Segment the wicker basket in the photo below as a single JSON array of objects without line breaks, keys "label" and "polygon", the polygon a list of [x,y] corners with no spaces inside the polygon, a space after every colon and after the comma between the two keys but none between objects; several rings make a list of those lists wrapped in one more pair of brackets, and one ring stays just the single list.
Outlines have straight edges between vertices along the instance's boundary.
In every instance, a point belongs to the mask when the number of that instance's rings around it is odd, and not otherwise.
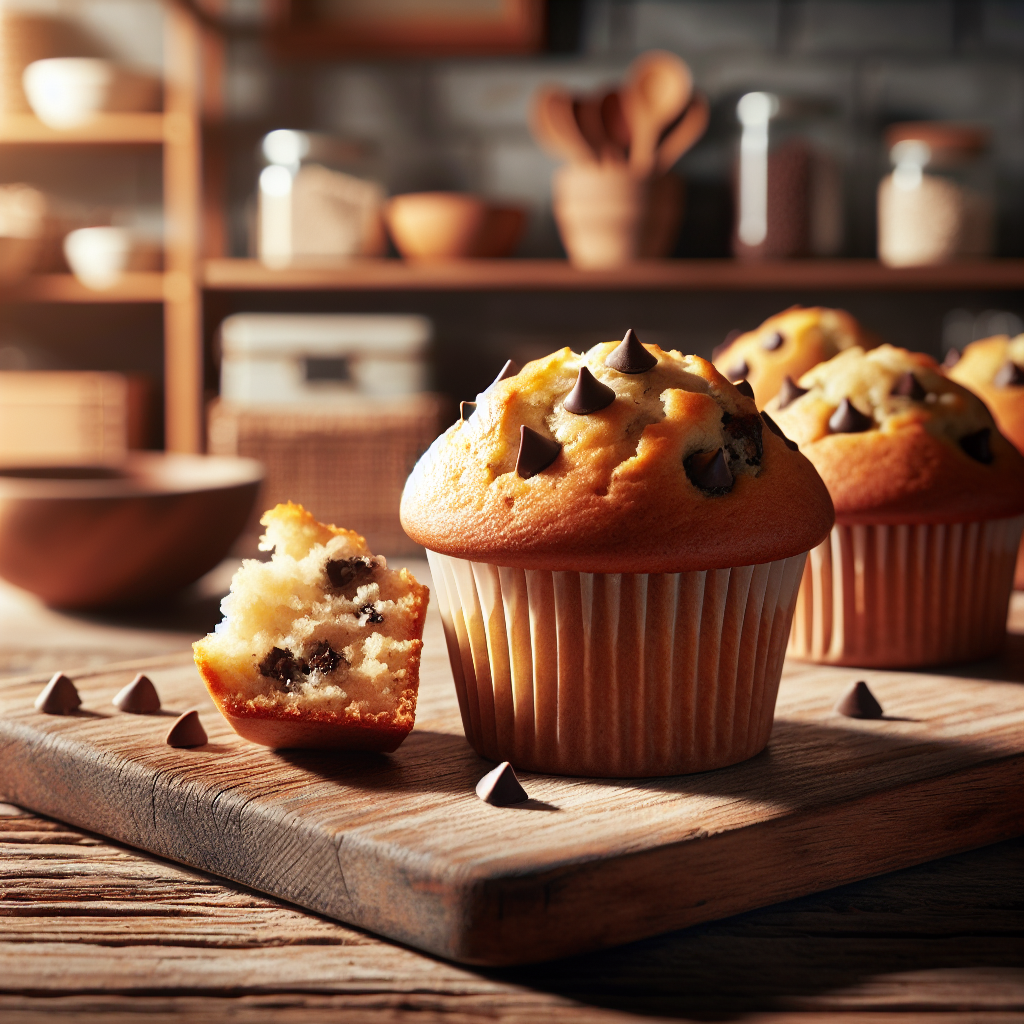
[{"label": "wicker basket", "polygon": [[295,500],[320,519],[364,533],[373,551],[399,555],[419,550],[400,527],[399,512],[401,492],[413,464],[441,430],[446,400],[438,395],[420,394],[397,399],[354,398],[326,407],[282,407],[269,410],[214,401],[209,411],[209,449],[212,454],[250,456],[263,462],[266,472],[257,515],[248,527],[237,550],[251,555],[260,531],[258,513],[280,502]]}]

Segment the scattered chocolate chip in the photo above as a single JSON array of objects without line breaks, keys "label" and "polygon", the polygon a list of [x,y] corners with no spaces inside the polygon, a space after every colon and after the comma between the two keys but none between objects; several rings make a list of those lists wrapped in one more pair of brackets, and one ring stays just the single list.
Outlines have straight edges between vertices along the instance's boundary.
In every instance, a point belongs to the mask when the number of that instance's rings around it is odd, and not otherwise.
[{"label": "scattered chocolate chip", "polygon": [[784,341],[784,336],[777,331],[770,334],[762,340],[761,347],[767,351],[775,351],[783,345]]},{"label": "scattered chocolate chip", "polygon": [[762,421],[756,412],[748,415],[735,416],[723,411],[722,420],[726,438],[725,447],[734,461],[741,461],[752,466],[760,465],[763,454],[763,426]]},{"label": "scattered chocolate chip", "polygon": [[828,421],[830,429],[835,433],[854,433],[866,431],[873,426],[873,419],[859,411],[846,397],[840,404]]},{"label": "scattered chocolate chip", "polygon": [[364,624],[378,624],[384,622],[384,616],[379,612],[375,608],[372,604],[366,604],[359,609],[359,615],[366,618]]},{"label": "scattered chocolate chip", "polygon": [[835,705],[834,710],[840,714],[847,717],[865,719],[880,719],[883,715],[883,709],[864,681],[856,681]]},{"label": "scattered chocolate chip", "polygon": [[154,685],[147,675],[140,673],[135,676],[133,680],[118,692],[111,702],[121,711],[134,714],[147,714],[154,713],[160,710],[161,704],[159,696]]},{"label": "scattered chocolate chip", "polygon": [[923,401],[927,395],[926,391],[912,372],[908,371],[900,376],[891,390],[891,395],[910,398],[915,401]]},{"label": "scattered chocolate chip", "polygon": [[521,428],[520,446],[517,458],[516,471],[520,477],[527,479],[539,473],[552,464],[558,456],[562,447],[557,441],[547,438],[523,424]]},{"label": "scattered chocolate chip", "polygon": [[749,375],[750,369],[746,361],[744,359],[727,370],[724,375],[731,381],[736,381],[745,378]]},{"label": "scattered chocolate chip", "polygon": [[205,745],[208,741],[208,737],[196,710],[191,710],[181,715],[172,726],[165,739],[166,744],[175,748],[189,748]]},{"label": "scattered chocolate chip", "polygon": [[692,483],[703,490],[715,495],[727,493],[733,486],[734,478],[728,466],[723,448],[711,452],[701,452],[690,456],[684,462],[685,471]]},{"label": "scattered chocolate chip", "polygon": [[477,406],[477,402],[465,401],[460,402],[460,419],[464,421],[468,420],[476,410]]},{"label": "scattered chocolate chip", "polygon": [[521,366],[513,360],[508,359],[488,389],[494,386],[505,379],[516,376],[521,371]]},{"label": "scattered chocolate chip", "polygon": [[372,578],[376,563],[374,559],[366,556],[358,556],[353,558],[329,560],[325,563],[325,571],[331,586],[336,589],[341,590],[359,585]]},{"label": "scattered chocolate chip", "polygon": [[657,357],[652,354],[642,345],[631,327],[626,332],[621,342],[605,359],[605,365],[626,374],[638,374],[648,371],[657,365]]},{"label": "scattered chocolate chip", "polygon": [[297,684],[302,682],[307,670],[306,664],[295,657],[291,651],[277,647],[273,647],[260,664],[259,671],[263,676],[277,680],[285,685],[285,689],[289,691]]},{"label": "scattered chocolate chip", "polygon": [[597,380],[586,366],[581,366],[576,383],[563,402],[564,407],[568,412],[578,415],[589,415],[605,408],[614,402],[616,395],[614,389]]},{"label": "scattered chocolate chip", "polygon": [[740,393],[752,399],[754,398],[754,392],[752,387],[747,379],[742,379],[734,382],[734,385]]},{"label": "scattered chocolate chip", "polygon": [[762,411],[760,415],[770,431],[780,437],[790,450],[798,450],[798,444],[786,436],[782,430],[775,421],[771,418],[767,412]]},{"label": "scattered chocolate chip", "polygon": [[334,671],[343,659],[342,655],[335,651],[327,641],[317,641],[308,659],[308,668],[310,672],[315,671],[325,675],[329,674]]},{"label": "scattered chocolate chip", "polygon": [[960,438],[959,443],[963,451],[970,457],[984,464],[992,464],[994,457],[991,450],[990,437],[990,428],[982,428],[982,429]]},{"label": "scattered chocolate chip", "polygon": [[716,361],[743,332],[738,329],[733,329],[727,333],[722,343],[712,349],[712,361]]},{"label": "scattered chocolate chip", "polygon": [[783,409],[797,399],[809,391],[797,385],[790,376],[785,376],[778,392],[778,409]]},{"label": "scattered chocolate chip", "polygon": [[947,368],[951,368],[957,364],[961,358],[961,352],[956,347],[951,347],[947,352],[942,362],[943,367]]},{"label": "scattered chocolate chip", "polygon": [[1024,386],[1024,367],[1012,361],[1006,360],[998,370],[993,379],[993,383],[998,387],[1019,386]]},{"label": "scattered chocolate chip", "polygon": [[508,806],[528,800],[528,795],[519,782],[510,763],[505,761],[483,776],[476,785],[476,795],[486,803],[496,806]]},{"label": "scattered chocolate chip", "polygon": [[71,680],[64,673],[56,672],[50,679],[33,704],[36,709],[46,714],[67,714],[76,710],[81,704],[81,699],[76,688]]}]

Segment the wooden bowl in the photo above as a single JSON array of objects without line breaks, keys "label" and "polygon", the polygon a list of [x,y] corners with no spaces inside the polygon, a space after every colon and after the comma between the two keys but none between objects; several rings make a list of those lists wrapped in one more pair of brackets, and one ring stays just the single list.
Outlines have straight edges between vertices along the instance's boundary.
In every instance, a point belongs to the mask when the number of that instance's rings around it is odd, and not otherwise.
[{"label": "wooden bowl", "polygon": [[165,596],[196,580],[222,559],[244,527],[255,502],[264,471],[259,463],[251,459],[137,452],[116,466],[9,466],[0,468],[0,577],[31,592],[53,607],[81,609],[133,604]]},{"label": "wooden bowl", "polygon": [[392,198],[385,207],[385,218],[389,232],[400,254],[407,259],[430,260],[508,256],[520,241],[525,224],[525,214],[520,208],[492,205],[480,197],[471,194],[450,192],[407,193]]}]

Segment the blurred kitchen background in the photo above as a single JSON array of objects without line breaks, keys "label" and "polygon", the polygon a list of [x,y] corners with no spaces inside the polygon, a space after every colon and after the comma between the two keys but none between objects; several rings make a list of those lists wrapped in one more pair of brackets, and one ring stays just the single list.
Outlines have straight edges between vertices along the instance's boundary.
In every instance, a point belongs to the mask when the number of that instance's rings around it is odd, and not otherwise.
[{"label": "blurred kitchen background", "polygon": [[[261,505],[290,496],[307,502],[316,514],[365,531],[386,551],[403,548],[395,512],[401,482],[419,451],[510,358],[522,361],[568,344],[578,351],[634,328],[642,340],[707,356],[733,330],[746,330],[790,304],[843,306],[890,342],[941,355],[978,337],[1021,331],[1024,314],[1024,2],[1015,0],[531,0],[5,0],[0,6],[0,186],[0,206],[0,448],[5,459],[103,459],[124,446],[255,455],[269,470]],[[707,126],[674,167],[660,245],[582,268],[578,252],[568,264],[550,199],[559,143],[538,144],[537,95],[546,84],[597,99],[630,76],[636,57],[653,48],[681,56],[709,110]],[[743,131],[737,103],[748,94],[764,94],[766,139],[801,139],[825,175],[823,227],[772,250],[772,235],[745,247],[737,241],[738,195]],[[914,249],[938,210],[891,227],[911,248],[879,263],[878,191],[892,170],[918,182],[930,154],[954,154],[936,174],[985,203],[970,246]],[[387,209],[387,235],[380,216],[385,197],[436,191],[474,194],[476,204]],[[28,98],[28,63],[66,57],[101,58],[101,64],[51,65]],[[784,177],[773,179],[767,200],[810,203],[807,179],[787,199]],[[500,239],[480,240],[481,220],[509,207]],[[100,114],[71,110],[97,91]],[[654,250],[671,260],[634,260]]]}]

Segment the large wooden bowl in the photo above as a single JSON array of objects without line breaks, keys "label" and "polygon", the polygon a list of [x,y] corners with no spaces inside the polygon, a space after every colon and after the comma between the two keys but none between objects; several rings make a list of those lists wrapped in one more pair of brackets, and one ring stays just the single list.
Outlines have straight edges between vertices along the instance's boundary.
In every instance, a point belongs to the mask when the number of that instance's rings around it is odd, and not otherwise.
[{"label": "large wooden bowl", "polygon": [[259,463],[251,459],[138,452],[116,466],[0,467],[0,577],[39,596],[52,607],[83,609],[140,603],[168,594],[192,582],[216,565],[226,554],[252,512],[263,473]]}]

